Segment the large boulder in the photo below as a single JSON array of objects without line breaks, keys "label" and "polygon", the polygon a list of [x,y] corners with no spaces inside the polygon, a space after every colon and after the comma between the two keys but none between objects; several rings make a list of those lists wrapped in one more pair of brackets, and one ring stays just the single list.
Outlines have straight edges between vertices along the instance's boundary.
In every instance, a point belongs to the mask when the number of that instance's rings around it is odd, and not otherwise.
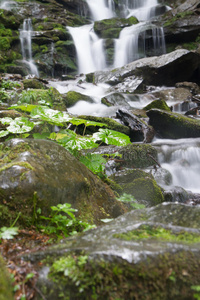
[{"label": "large boulder", "polygon": [[41,208],[43,216],[50,214],[50,206],[62,203],[70,203],[72,207],[78,209],[78,215],[87,222],[99,224],[102,218],[109,217],[116,217],[125,211],[122,204],[117,201],[112,190],[65,149],[54,142],[43,140],[13,139],[1,145],[0,180],[0,205],[1,225],[5,225],[15,218],[19,211],[21,211],[20,222],[30,226],[35,208]]},{"label": "large boulder", "polygon": [[174,113],[158,109],[152,109],[146,112],[149,118],[149,122],[153,127],[160,137],[165,138],[170,138],[174,139],[183,138],[200,137],[200,121],[198,120],[183,116],[177,113]]},{"label": "large boulder", "polygon": [[193,299],[194,291],[191,287],[200,285],[200,235],[199,230],[200,222],[199,218],[200,208],[178,204],[168,204],[164,203],[153,208],[132,211],[118,218],[107,225],[88,232],[80,236],[67,239],[60,244],[49,248],[45,251],[30,255],[27,258],[37,262],[43,260],[42,267],[37,285],[37,300],[43,297],[56,300],[68,298],[72,300],[79,299],[145,299],[165,299],[169,300],[178,299],[186,300]]},{"label": "large boulder", "polygon": [[193,79],[198,80],[198,72],[200,64],[200,56],[199,54],[182,49],[180,49],[164,55],[152,57],[143,58],[128,64],[120,68],[115,69],[110,71],[99,71],[94,74],[96,84],[97,82],[105,82],[115,86],[115,91],[120,90],[122,84],[128,92],[129,88],[125,83],[128,82],[133,81],[133,87],[131,86],[129,91],[133,92],[133,88],[135,85],[135,91],[141,84],[152,85],[165,85],[170,86],[180,81],[189,81]]}]

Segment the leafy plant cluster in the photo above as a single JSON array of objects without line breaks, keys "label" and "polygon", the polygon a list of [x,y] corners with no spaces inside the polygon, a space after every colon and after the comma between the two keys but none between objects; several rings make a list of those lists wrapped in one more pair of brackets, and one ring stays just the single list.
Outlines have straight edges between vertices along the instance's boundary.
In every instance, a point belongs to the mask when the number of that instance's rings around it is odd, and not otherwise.
[{"label": "leafy plant cluster", "polygon": [[[106,124],[73,117],[68,114],[67,113],[52,109],[46,106],[38,105],[28,104],[26,105],[19,105],[13,106],[10,108],[18,109],[30,114],[31,120],[27,117],[21,117],[13,119],[8,117],[0,119],[0,121],[3,125],[7,125],[6,129],[0,131],[0,137],[4,137],[11,134],[20,135],[20,137],[28,137],[30,132],[34,129],[35,125],[47,123],[53,125],[59,126],[60,130],[58,133],[53,132],[51,133],[45,132],[41,134],[33,133],[32,137],[37,139],[42,138],[50,139],[55,141],[73,154],[78,157],[80,161],[88,167],[92,171],[102,177],[105,167],[106,160],[101,154],[89,153],[84,156],[80,155],[80,150],[87,149],[93,149],[98,147],[102,144],[107,144],[120,146],[124,146],[130,143],[130,138],[126,135],[122,133],[102,127],[107,127]],[[83,135],[78,134],[74,131],[66,128],[71,124],[76,127],[80,125],[84,126]],[[86,129],[89,126],[97,127],[100,129],[92,135],[85,135]]]},{"label": "leafy plant cluster", "polygon": [[[64,237],[68,237],[70,236],[96,227],[97,226],[82,221],[75,217],[74,213],[77,212],[77,209],[73,209],[69,203],[62,204],[58,204],[57,206],[51,206],[52,211],[50,216],[48,217],[41,215],[41,211],[39,208],[36,212],[34,209],[33,224],[39,230],[46,234],[52,236],[57,238],[55,239],[60,239]],[[18,219],[21,213],[19,213],[16,219],[10,227],[0,227],[0,239],[12,239],[18,234],[19,228],[14,226]],[[43,219],[46,223],[44,225]]]}]

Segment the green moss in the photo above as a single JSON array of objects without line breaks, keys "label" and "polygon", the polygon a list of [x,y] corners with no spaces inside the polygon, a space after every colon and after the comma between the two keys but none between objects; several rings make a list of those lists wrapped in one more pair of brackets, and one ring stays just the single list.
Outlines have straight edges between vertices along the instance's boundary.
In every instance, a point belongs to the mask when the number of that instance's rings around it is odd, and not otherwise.
[{"label": "green moss", "polygon": [[142,109],[147,110],[149,110],[154,108],[163,109],[161,110],[171,111],[167,104],[164,100],[155,100],[153,101]]},{"label": "green moss", "polygon": [[77,102],[82,100],[88,102],[92,103],[93,101],[91,97],[90,99],[90,97],[74,91],[69,91],[67,94],[63,95],[63,99],[65,104],[67,108],[72,106],[76,104]]},{"label": "green moss", "polygon": [[10,277],[6,268],[5,264],[1,255],[0,256],[0,300],[10,300],[14,299],[12,291],[12,287]]},{"label": "green moss", "polygon": [[113,237],[129,241],[139,240],[148,239],[171,242],[191,244],[196,243],[200,243],[200,235],[198,234],[181,231],[175,233],[171,230],[160,227],[158,227],[147,225],[142,225],[137,228],[137,229],[131,231],[125,232],[127,233],[114,234]]},{"label": "green moss", "polygon": [[10,48],[10,39],[7,37],[0,37],[0,50],[6,51],[7,50]]},{"label": "green moss", "polygon": [[27,162],[11,162],[9,163],[8,163],[5,165],[1,167],[0,168],[0,172],[2,172],[7,169],[11,168],[13,166],[21,166],[27,169],[31,170],[35,169]]}]

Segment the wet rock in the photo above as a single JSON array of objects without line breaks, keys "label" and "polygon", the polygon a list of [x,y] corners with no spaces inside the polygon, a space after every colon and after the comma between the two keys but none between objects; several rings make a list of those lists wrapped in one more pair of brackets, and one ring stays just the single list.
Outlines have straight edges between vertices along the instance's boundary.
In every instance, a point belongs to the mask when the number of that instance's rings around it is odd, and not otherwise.
[{"label": "wet rock", "polygon": [[178,87],[176,88],[162,89],[158,91],[153,92],[153,94],[154,96],[167,102],[167,101],[178,102],[186,101],[192,97],[192,93],[187,89],[189,88],[182,87]]},{"label": "wet rock", "polygon": [[127,99],[126,95],[124,95],[120,93],[113,93],[111,94],[110,94],[106,96],[101,99],[101,103],[105,104],[107,106],[122,106],[128,108],[130,108],[130,106],[128,102],[127,103]]},{"label": "wet rock", "polygon": [[[163,55],[156,57],[151,57],[140,59],[124,66],[120,68],[110,71],[103,71],[95,72],[95,82],[105,82],[110,84],[116,87],[116,85],[124,83],[129,79],[132,79],[129,81],[137,82],[139,79],[139,84],[154,85],[165,85],[169,86],[174,84],[180,81],[188,81],[194,77],[198,78],[198,72],[200,61],[200,57],[197,53],[191,52],[187,50],[180,49],[173,52]],[[138,84],[135,85],[135,89],[138,88]]]},{"label": "wet rock", "polygon": [[116,113],[117,118],[120,119],[122,123],[130,128],[130,136],[132,141],[134,142],[143,141],[148,143],[151,142],[154,136],[154,132],[151,127],[149,127],[143,120],[143,122],[136,116],[127,110],[125,109],[119,109]]},{"label": "wet rock", "polygon": [[199,85],[195,84],[197,83],[191,82],[178,82],[180,83],[176,83],[175,87],[178,88],[184,88],[189,90],[192,94],[193,95],[199,94],[200,93],[200,89]]},{"label": "wet rock", "polygon": [[[18,139],[13,139],[1,145],[0,187],[0,204],[6,206],[9,210],[11,216],[15,219],[17,212],[22,211],[19,221],[23,224],[30,225],[33,213],[33,206],[35,205],[42,210],[42,214],[47,215],[50,211],[50,206],[62,203],[70,203],[73,207],[78,209],[78,213],[82,219],[86,220],[91,223],[99,223],[100,219],[108,216],[115,217],[124,212],[123,206],[116,199],[111,189],[93,174],[64,148],[53,142],[44,140]],[[5,221],[2,225],[6,226]]]},{"label": "wet rock", "polygon": [[5,264],[1,255],[0,256],[0,299],[3,300],[14,300],[13,293],[13,288],[11,284],[11,278],[6,268]]},{"label": "wet rock", "polygon": [[163,111],[163,110],[156,109],[152,109],[146,112],[149,118],[149,122],[153,127],[157,133],[157,134],[163,138],[170,138],[175,139],[182,138],[199,137],[200,135],[200,121],[175,113]]},{"label": "wet rock", "polygon": [[186,191],[186,190],[180,187],[176,186],[172,187],[168,188],[170,189],[164,191],[164,197],[166,202],[173,202],[186,203],[189,199],[191,197],[191,193]]},{"label": "wet rock", "polygon": [[[43,259],[43,268],[40,272],[37,288],[47,299],[58,299],[57,294],[64,295],[61,299],[68,296],[73,300],[78,298],[85,299],[91,298],[95,295],[96,299],[108,298],[119,299],[129,299],[133,297],[146,300],[151,299],[192,299],[194,291],[190,289],[192,285],[197,285],[200,279],[199,271],[200,265],[199,255],[200,251],[199,241],[200,235],[199,229],[200,225],[199,217],[200,207],[195,207],[178,204],[168,204],[164,203],[152,208],[131,211],[108,224],[86,233],[80,236],[67,239],[58,245],[49,248],[45,251],[25,256],[34,263]],[[42,297],[37,293],[36,300]],[[69,262],[73,269],[69,269]],[[176,283],[174,288],[174,280]]]},{"label": "wet rock", "polygon": [[167,170],[163,168],[159,168],[156,166],[155,168],[151,170],[151,173],[158,184],[162,186],[168,186],[172,184],[172,177],[171,173]]}]

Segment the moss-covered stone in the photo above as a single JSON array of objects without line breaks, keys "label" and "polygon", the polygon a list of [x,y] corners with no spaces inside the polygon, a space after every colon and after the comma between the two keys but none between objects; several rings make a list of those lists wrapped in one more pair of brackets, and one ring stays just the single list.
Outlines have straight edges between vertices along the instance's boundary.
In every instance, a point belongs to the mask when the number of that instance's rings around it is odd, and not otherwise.
[{"label": "moss-covered stone", "polygon": [[155,100],[153,101],[149,104],[143,108],[143,109],[147,111],[148,110],[156,108],[159,109],[167,111],[171,111],[169,107],[165,101],[163,100]]},{"label": "moss-covered stone", "polygon": [[14,300],[12,289],[11,282],[8,272],[7,272],[5,264],[1,255],[0,256],[0,300]]},{"label": "moss-covered stone", "polygon": [[25,79],[22,81],[24,86],[24,89],[47,89],[46,85],[45,84],[38,80],[33,78],[34,79]]},{"label": "moss-covered stone", "polygon": [[94,24],[94,31],[102,38],[118,38],[121,30],[125,27],[133,25],[138,23],[138,21],[135,17],[131,17],[127,19],[119,18],[105,19],[100,21],[96,21]]},{"label": "moss-covered stone", "polygon": [[79,101],[85,101],[91,103],[93,103],[93,99],[90,97],[82,94],[78,92],[73,91],[69,91],[67,94],[63,94],[62,97],[65,104],[67,108],[68,108],[74,105]]},{"label": "moss-covered stone", "polygon": [[115,199],[115,195],[109,187],[93,174],[64,148],[53,142],[43,140],[19,139],[13,139],[1,145],[0,158],[0,205],[2,205],[1,211],[10,215],[5,224],[5,217],[0,219],[0,226],[10,225],[10,221],[14,221],[18,213],[21,212],[18,223],[24,226],[29,226],[33,223],[34,210],[38,208],[42,209],[42,214],[49,215],[51,205],[56,205],[60,203],[70,203],[73,207],[78,209],[78,214],[82,220],[86,220],[90,223],[101,223],[100,219],[108,217],[115,217],[126,211],[125,207]]},{"label": "moss-covered stone", "polygon": [[161,137],[165,138],[169,138],[176,139],[181,138],[200,137],[200,121],[181,115],[177,113],[169,112],[162,110],[156,109],[152,109],[148,111],[147,110],[147,114],[150,119],[150,125],[152,125],[155,130]]},{"label": "moss-covered stone", "polygon": [[122,154],[122,158],[124,161],[124,166],[130,167],[133,168],[144,168],[155,165],[156,164],[157,158],[157,150],[152,146],[148,144],[137,144],[133,143],[119,149],[118,150],[119,153]]}]

